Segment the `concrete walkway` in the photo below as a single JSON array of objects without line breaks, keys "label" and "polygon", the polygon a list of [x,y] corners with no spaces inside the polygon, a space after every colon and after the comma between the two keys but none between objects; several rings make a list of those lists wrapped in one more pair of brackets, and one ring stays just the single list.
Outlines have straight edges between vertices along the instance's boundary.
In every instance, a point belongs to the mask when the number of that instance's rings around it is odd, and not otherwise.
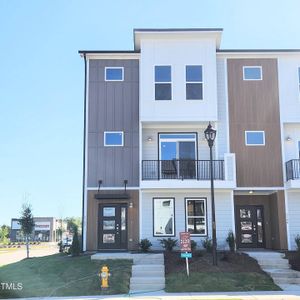
[{"label": "concrete walkway", "polygon": [[300,272],[291,269],[287,259],[284,259],[284,254],[279,252],[269,251],[258,251],[252,252],[244,252],[251,257],[257,260],[258,263],[263,270],[271,276],[275,284],[276,284],[285,291],[300,291]]}]

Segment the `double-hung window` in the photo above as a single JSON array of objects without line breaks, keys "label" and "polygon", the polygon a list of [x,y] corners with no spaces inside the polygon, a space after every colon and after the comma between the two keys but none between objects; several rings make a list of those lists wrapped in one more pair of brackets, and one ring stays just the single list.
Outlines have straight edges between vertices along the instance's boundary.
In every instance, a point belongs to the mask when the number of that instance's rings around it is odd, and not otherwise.
[{"label": "double-hung window", "polygon": [[175,222],[174,215],[175,217],[174,202],[174,198],[154,198],[153,201],[153,235],[156,236],[174,236],[175,234]]},{"label": "double-hung window", "polygon": [[192,235],[206,236],[207,234],[207,222],[206,203],[206,199],[204,198],[196,198],[198,199],[191,198],[187,198],[185,199],[186,211],[186,230]]},{"label": "double-hung window", "polygon": [[171,70],[171,66],[155,66],[155,100],[171,100],[172,98],[172,85]]},{"label": "double-hung window", "polygon": [[243,80],[247,80],[251,81],[262,80],[262,67],[260,66],[243,66]]},{"label": "double-hung window", "polygon": [[186,68],[186,99],[189,100],[202,100],[203,98],[203,73],[202,66],[200,65],[187,65]]}]

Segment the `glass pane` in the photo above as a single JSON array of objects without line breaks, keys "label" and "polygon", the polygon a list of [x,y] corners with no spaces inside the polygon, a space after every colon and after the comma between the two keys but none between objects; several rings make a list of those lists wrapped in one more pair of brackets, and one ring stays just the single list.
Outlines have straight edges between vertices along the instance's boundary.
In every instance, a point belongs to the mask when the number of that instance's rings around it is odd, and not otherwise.
[{"label": "glass pane", "polygon": [[251,211],[248,209],[240,209],[240,218],[251,218]]},{"label": "glass pane", "polygon": [[115,207],[104,207],[103,210],[103,216],[106,217],[114,217],[115,215]]},{"label": "glass pane", "polygon": [[115,243],[115,234],[103,234],[103,243]]},{"label": "glass pane", "polygon": [[244,79],[249,80],[260,80],[262,78],[261,73],[261,68],[257,67],[244,67]]},{"label": "glass pane", "polygon": [[202,66],[186,66],[186,81],[189,82],[198,81],[202,82]]},{"label": "glass pane", "polygon": [[252,230],[252,222],[247,222],[243,221],[245,222],[241,222],[241,230]]},{"label": "glass pane", "polygon": [[260,220],[262,219],[262,214],[261,209],[257,208],[257,219]]},{"label": "glass pane", "polygon": [[123,143],[123,133],[121,132],[106,132],[105,135],[105,145],[117,145],[121,146]]},{"label": "glass pane", "polygon": [[249,145],[264,145],[264,132],[246,132],[246,144]]},{"label": "glass pane", "polygon": [[122,232],[124,230],[126,230],[126,209],[127,208],[123,207],[121,209],[121,228]]},{"label": "glass pane", "polygon": [[263,243],[263,230],[262,223],[263,222],[259,221],[257,223],[257,239],[259,243]]},{"label": "glass pane", "polygon": [[202,100],[203,98],[203,94],[202,83],[187,83],[186,86],[186,99],[189,100]]},{"label": "glass pane", "polygon": [[115,220],[103,220],[103,230],[114,230],[115,228]]},{"label": "glass pane", "polygon": [[155,82],[170,82],[171,80],[171,66],[155,66]]},{"label": "glass pane", "polygon": [[179,140],[186,139],[196,139],[196,135],[194,134],[160,134],[159,137],[161,139],[181,139]]},{"label": "glass pane", "polygon": [[188,222],[187,226],[188,232],[190,232],[192,234],[205,234],[206,229],[205,220],[204,218],[188,218]]},{"label": "glass pane", "polygon": [[107,68],[106,71],[106,80],[123,80],[123,69],[121,68]]},{"label": "glass pane", "polygon": [[160,235],[173,234],[174,222],[174,208],[173,199],[154,199],[154,234],[156,235]]},{"label": "glass pane", "polygon": [[204,200],[188,200],[187,203],[187,210],[188,216],[205,216]]},{"label": "glass pane", "polygon": [[169,83],[162,83],[158,84],[155,84],[155,100],[171,100],[171,84]]},{"label": "glass pane", "polygon": [[244,243],[252,243],[252,235],[250,234],[241,234],[241,242]]},{"label": "glass pane", "polygon": [[298,69],[298,76],[299,86],[300,84],[300,66]]},{"label": "glass pane", "polygon": [[179,142],[179,159],[190,159],[195,160],[195,142]]},{"label": "glass pane", "polygon": [[177,155],[176,156],[177,150],[177,143],[175,142],[161,142],[161,160],[171,160],[176,159]]}]

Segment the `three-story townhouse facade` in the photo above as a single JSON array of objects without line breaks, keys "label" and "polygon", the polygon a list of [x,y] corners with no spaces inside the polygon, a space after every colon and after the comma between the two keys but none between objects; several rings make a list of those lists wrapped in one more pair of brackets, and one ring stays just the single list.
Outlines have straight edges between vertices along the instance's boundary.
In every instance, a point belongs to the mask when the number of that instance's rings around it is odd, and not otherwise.
[{"label": "three-story townhouse facade", "polygon": [[[224,50],[220,49],[222,29],[134,29],[134,51],[79,51],[85,62],[85,111],[83,201],[83,250],[135,250],[141,238],[150,240],[154,249],[161,249],[160,240],[166,238],[179,239],[179,232],[188,231],[200,247],[203,240],[212,236],[209,149],[203,133],[210,121],[218,132],[213,149],[213,165],[218,249],[227,249],[226,239],[229,231],[234,232],[238,248],[257,248],[284,249],[295,247],[291,241],[300,229],[296,215],[300,200],[297,193],[297,170],[292,170],[293,178],[288,177],[291,172],[285,165],[285,160],[293,159],[292,164],[297,166],[298,157],[291,157],[295,151],[290,149],[285,136],[297,141],[297,114],[290,120],[284,97],[289,97],[289,88],[281,77],[289,76],[289,68],[296,68],[300,52],[293,51],[294,61],[290,62],[290,53],[277,51],[260,51]],[[297,100],[293,97],[293,104],[297,110]]]}]

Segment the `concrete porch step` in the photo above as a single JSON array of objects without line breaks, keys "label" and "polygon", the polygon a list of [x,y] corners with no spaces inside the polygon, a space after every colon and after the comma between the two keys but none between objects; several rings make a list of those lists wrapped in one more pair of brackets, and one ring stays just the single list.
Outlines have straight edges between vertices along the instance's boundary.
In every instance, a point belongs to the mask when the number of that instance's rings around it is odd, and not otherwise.
[{"label": "concrete porch step", "polygon": [[130,281],[130,285],[135,284],[165,284],[165,278],[160,276],[161,277],[131,277]]},{"label": "concrete porch step", "polygon": [[164,273],[164,264],[159,264],[145,265],[139,264],[141,265],[134,265],[133,264],[132,269],[133,273],[135,271],[163,271]]},{"label": "concrete porch step", "polygon": [[165,274],[164,270],[160,269],[161,270],[147,270],[146,268],[143,270],[133,270],[132,268],[132,277],[164,277],[165,275]]},{"label": "concrete porch step", "polygon": [[274,282],[277,284],[300,284],[300,278],[289,278],[283,277],[279,278],[277,276],[275,279],[274,277]]},{"label": "concrete porch step", "polygon": [[271,277],[275,279],[278,278],[300,278],[300,272],[294,272],[291,270],[288,270],[284,271],[279,271],[281,272],[275,271],[276,272],[272,271],[266,271]]},{"label": "concrete porch step", "polygon": [[152,291],[156,291],[163,290],[165,288],[165,284],[161,283],[159,284],[155,284],[151,283],[147,284],[135,283],[130,285],[130,293],[145,292]]}]

